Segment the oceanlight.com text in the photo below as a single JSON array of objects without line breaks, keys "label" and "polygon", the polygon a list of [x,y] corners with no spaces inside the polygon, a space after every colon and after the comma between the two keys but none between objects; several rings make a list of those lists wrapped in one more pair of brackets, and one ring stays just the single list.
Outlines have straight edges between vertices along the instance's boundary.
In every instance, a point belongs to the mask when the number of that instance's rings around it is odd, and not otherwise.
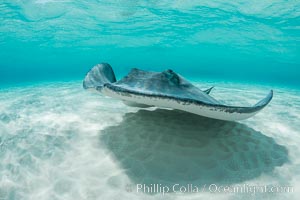
[{"label": "oceanlight.com text", "polygon": [[179,194],[190,193],[198,193],[202,192],[215,193],[241,193],[253,195],[260,193],[290,193],[294,192],[294,188],[291,186],[267,185],[251,185],[245,184],[235,185],[231,185],[225,186],[227,185],[209,184],[199,185],[189,184],[185,185],[177,184],[172,185],[154,184],[138,184],[134,185],[127,185],[125,189],[129,192],[143,193],[150,194],[160,194],[164,195],[168,193],[175,193]]}]

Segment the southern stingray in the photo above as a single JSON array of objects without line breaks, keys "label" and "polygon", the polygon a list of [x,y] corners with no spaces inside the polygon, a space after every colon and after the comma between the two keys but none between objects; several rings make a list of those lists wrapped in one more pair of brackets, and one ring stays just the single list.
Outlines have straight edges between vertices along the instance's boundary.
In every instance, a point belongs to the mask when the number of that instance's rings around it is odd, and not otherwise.
[{"label": "southern stingray", "polygon": [[210,95],[210,93],[213,87],[205,90],[200,89],[189,82],[181,76],[171,70],[167,70],[162,72],[155,72],[145,71],[134,68],[124,77],[121,80],[117,81],[112,67],[108,63],[103,63],[95,66],[88,72],[83,82],[83,87],[86,89],[94,89],[107,96],[123,100],[124,103],[131,106],[142,107],[149,107],[154,106],[159,107],[176,109],[211,118],[230,121],[241,120],[249,118],[256,114],[269,104],[273,96],[273,92],[272,89],[266,97],[253,106],[249,107],[234,106],[224,105]]}]

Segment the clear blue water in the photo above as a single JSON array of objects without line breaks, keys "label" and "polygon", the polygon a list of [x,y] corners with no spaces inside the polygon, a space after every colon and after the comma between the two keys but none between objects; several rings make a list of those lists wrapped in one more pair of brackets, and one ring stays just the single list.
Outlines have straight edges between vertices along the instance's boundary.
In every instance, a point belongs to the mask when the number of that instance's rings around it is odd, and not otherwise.
[{"label": "clear blue water", "polygon": [[[167,199],[177,200],[196,199],[236,200],[247,199],[298,200],[300,193],[300,136],[299,132],[300,112],[300,0],[241,0],[224,3],[220,0],[88,0],[0,0],[0,200],[56,200]],[[86,91],[82,87],[82,80],[89,69],[101,61],[111,63],[119,79],[133,67],[160,71],[170,68],[183,75],[203,90],[215,85],[211,96],[229,105],[251,106],[265,96],[270,89],[274,89],[274,98],[266,108],[254,117],[240,122],[222,122],[168,110],[142,109],[126,106],[122,101]],[[183,194],[151,195],[127,190],[129,186],[143,183],[184,184],[208,184],[212,181],[216,184],[262,186],[292,186],[295,192],[249,194],[245,193],[232,194],[228,193],[212,194],[208,190],[197,194]]]},{"label": "clear blue water", "polygon": [[122,76],[132,67],[155,70],[162,70],[170,68],[192,79],[214,79],[263,83],[267,82],[281,85],[298,86],[300,82],[300,1],[294,0],[262,1],[258,0],[252,1],[243,0],[225,3],[219,0],[208,0],[202,1],[188,0],[184,1],[156,0],[147,1],[109,0],[72,1],[68,0],[0,0],[0,84],[22,83],[26,82],[82,79],[89,68],[100,62],[108,62],[113,66],[118,76]]}]

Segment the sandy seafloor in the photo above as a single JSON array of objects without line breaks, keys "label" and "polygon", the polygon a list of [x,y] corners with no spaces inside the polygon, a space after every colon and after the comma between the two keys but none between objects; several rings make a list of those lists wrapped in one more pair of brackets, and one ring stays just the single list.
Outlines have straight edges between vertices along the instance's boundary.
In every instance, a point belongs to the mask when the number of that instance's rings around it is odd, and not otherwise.
[{"label": "sandy seafloor", "polygon": [[[300,90],[280,87],[271,87],[275,90],[274,98],[270,105],[253,118],[236,123],[213,120],[182,112],[157,109],[139,109],[126,106],[120,101],[82,90],[80,81],[64,82],[43,83],[19,87],[9,87],[0,89],[0,199],[65,199],[173,199],[297,199],[300,194],[300,137],[299,133],[300,117]],[[254,194],[244,193],[212,193],[206,190],[198,193],[189,193],[179,194],[172,192],[165,195],[135,192],[135,183],[160,183],[167,186],[193,184],[198,186],[209,184],[226,185],[230,186],[242,184],[255,185],[271,185],[292,186],[294,191],[290,193],[258,193]],[[220,83],[213,83],[216,87],[212,92],[212,96],[230,104],[247,105],[254,104],[268,93],[270,86],[263,86],[247,84]],[[206,89],[213,84],[197,82],[199,87]]]}]

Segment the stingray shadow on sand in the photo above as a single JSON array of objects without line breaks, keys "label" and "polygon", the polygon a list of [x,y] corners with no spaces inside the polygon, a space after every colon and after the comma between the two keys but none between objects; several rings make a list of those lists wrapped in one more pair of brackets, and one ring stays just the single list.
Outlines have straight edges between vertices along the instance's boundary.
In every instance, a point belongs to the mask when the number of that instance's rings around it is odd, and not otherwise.
[{"label": "stingray shadow on sand", "polygon": [[100,133],[100,142],[103,143],[114,158],[126,172],[129,178],[136,184],[161,184],[169,186],[176,184],[191,184],[196,185],[213,184],[231,184],[238,183],[255,178],[264,173],[271,173],[275,167],[280,166],[288,161],[288,150],[283,146],[278,144],[271,138],[241,123],[216,120],[202,117],[181,111],[157,109],[153,111],[145,110],[140,110],[135,113],[126,113],[121,123],[115,126],[108,127]]}]

